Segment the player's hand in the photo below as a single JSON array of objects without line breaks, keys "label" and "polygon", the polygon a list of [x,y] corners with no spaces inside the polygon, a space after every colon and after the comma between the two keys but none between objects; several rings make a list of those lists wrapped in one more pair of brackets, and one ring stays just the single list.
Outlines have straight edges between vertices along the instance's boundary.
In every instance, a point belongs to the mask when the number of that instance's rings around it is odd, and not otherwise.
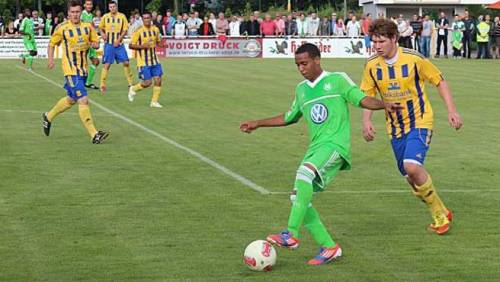
[{"label": "player's hand", "polygon": [[53,69],[55,64],[54,65],[54,60],[53,59],[49,59],[48,63],[48,67],[49,69]]},{"label": "player's hand", "polygon": [[387,102],[384,102],[385,106],[385,109],[389,112],[394,112],[402,110],[403,108],[400,104]]},{"label": "player's hand", "polygon": [[459,114],[456,112],[450,112],[448,115],[448,119],[450,126],[456,130],[458,130],[462,127],[463,123],[461,118]]},{"label": "player's hand", "polygon": [[240,124],[240,130],[246,133],[250,133],[258,128],[258,123],[255,121],[245,121]]},{"label": "player's hand", "polygon": [[121,41],[120,40],[116,40],[113,44],[114,47],[118,47],[121,43]]},{"label": "player's hand", "polygon": [[376,133],[376,131],[371,121],[366,121],[364,122],[363,123],[363,132],[362,130],[363,138],[368,142],[373,141],[375,137]]},{"label": "player's hand", "polygon": [[97,50],[98,48],[99,50],[99,42],[91,42],[91,47]]},{"label": "player's hand", "polygon": [[106,34],[102,34],[101,37],[104,42],[107,42],[107,35]]}]

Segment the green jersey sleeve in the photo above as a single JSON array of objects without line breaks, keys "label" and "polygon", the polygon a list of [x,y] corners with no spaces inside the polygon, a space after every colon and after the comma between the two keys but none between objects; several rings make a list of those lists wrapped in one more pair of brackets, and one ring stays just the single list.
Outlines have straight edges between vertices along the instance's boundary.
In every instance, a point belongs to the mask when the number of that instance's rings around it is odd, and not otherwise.
[{"label": "green jersey sleeve", "polygon": [[341,94],[343,98],[351,104],[357,107],[360,107],[360,103],[366,96],[362,90],[353,82],[347,74],[343,72],[342,72],[341,72],[335,74],[338,74],[338,78],[337,82],[339,87],[340,94]]},{"label": "green jersey sleeve", "polygon": [[27,20],[26,18],[22,20],[19,30],[22,32],[27,33],[25,30],[27,24]]},{"label": "green jersey sleeve", "polygon": [[284,118],[286,124],[288,124],[296,122],[302,117],[302,113],[300,107],[297,94],[296,93],[295,98],[289,110],[285,113]]}]

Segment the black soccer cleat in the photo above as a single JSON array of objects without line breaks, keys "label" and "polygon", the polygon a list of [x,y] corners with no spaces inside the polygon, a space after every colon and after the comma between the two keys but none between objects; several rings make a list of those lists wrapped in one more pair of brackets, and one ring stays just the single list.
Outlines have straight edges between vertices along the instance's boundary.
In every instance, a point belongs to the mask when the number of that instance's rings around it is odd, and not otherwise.
[{"label": "black soccer cleat", "polygon": [[42,123],[44,134],[47,136],[49,136],[51,127],[51,122],[48,120],[47,113],[43,113],[42,116]]},{"label": "black soccer cleat", "polygon": [[97,85],[91,84],[85,84],[85,87],[88,88],[95,90],[97,90],[100,88],[96,86]]},{"label": "black soccer cleat", "polygon": [[109,135],[109,133],[104,131],[101,131],[101,130],[97,132],[93,138],[92,141],[93,144],[99,144],[103,142]]}]

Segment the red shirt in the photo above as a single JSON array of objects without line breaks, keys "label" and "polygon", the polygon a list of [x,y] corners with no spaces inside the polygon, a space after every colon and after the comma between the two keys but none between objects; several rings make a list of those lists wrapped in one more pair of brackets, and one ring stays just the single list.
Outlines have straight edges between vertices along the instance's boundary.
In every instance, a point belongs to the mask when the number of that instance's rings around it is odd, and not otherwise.
[{"label": "red shirt", "polygon": [[260,30],[262,35],[275,35],[276,25],[277,24],[273,21],[262,21],[260,25]]}]

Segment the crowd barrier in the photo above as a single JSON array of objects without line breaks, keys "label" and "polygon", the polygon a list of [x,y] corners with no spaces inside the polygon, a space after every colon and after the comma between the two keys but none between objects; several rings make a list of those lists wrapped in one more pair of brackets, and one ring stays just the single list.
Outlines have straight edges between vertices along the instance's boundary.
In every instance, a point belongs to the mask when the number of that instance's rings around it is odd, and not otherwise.
[{"label": "crowd barrier", "polygon": [[[292,58],[295,51],[300,45],[307,42],[315,44],[320,48],[323,58],[363,58],[367,57],[363,38],[329,37],[303,37],[299,38],[293,37],[239,37],[219,36],[201,37],[186,37],[182,38],[164,37],[165,47],[161,47],[157,48],[158,57],[231,57],[260,58]],[[20,55],[26,52],[21,37],[14,38],[0,38],[0,58],[19,58]],[[39,58],[47,58],[47,51],[50,37],[36,37]],[[134,57],[134,51],[127,48],[131,39],[125,38],[124,43],[130,56]],[[62,54],[62,46],[55,49],[55,58],[61,58]],[[100,48],[97,54],[102,55],[102,43]]]}]

